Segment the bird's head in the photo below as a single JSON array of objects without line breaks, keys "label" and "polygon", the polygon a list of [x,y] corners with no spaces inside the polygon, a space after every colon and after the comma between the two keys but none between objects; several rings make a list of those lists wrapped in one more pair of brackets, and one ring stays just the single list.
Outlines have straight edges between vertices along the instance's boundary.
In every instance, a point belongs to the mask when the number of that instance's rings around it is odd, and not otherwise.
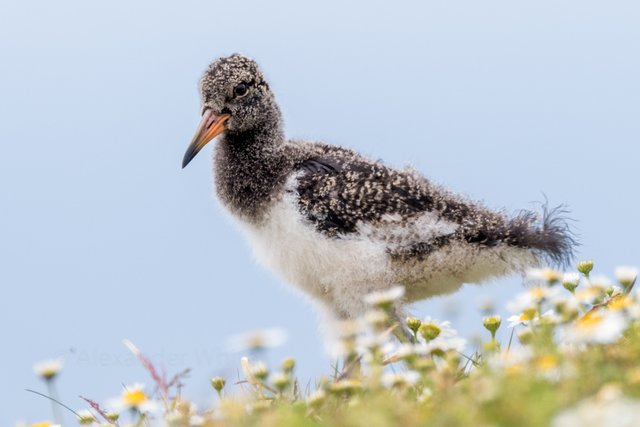
[{"label": "bird's head", "polygon": [[184,168],[208,142],[218,135],[224,132],[235,134],[251,133],[262,128],[275,131],[280,127],[280,112],[267,83],[256,62],[246,56],[235,54],[228,57],[219,58],[209,65],[200,82],[200,89],[202,106],[201,110],[202,118],[195,135],[184,156],[182,167]]}]

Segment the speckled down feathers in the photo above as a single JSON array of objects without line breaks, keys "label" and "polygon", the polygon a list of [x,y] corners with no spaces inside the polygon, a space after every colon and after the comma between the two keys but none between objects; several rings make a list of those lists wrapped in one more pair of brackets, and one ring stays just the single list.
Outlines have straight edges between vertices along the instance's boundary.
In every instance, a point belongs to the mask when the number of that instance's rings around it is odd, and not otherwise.
[{"label": "speckled down feathers", "polygon": [[[263,247],[262,258],[281,257],[264,263],[277,271],[281,269],[286,280],[303,289],[335,313],[347,313],[359,306],[364,293],[398,284],[421,287],[420,291],[407,290],[415,299],[452,291],[468,280],[485,280],[491,277],[517,271],[542,259],[562,263],[570,259],[573,239],[559,210],[544,211],[541,216],[527,211],[512,217],[450,192],[431,182],[415,171],[395,169],[344,148],[320,143],[285,140],[281,114],[274,97],[255,62],[239,54],[216,60],[206,72],[201,82],[203,108],[231,114],[226,130],[215,146],[215,182],[217,194],[224,205]],[[341,278],[328,273],[324,275],[314,266],[305,264],[316,256],[340,264]],[[357,242],[373,244],[370,257],[344,253],[355,261],[345,264],[331,252],[362,247]],[[308,241],[303,256],[279,245],[294,245],[299,242],[287,240],[289,225]],[[249,95],[234,98],[234,87],[241,82],[252,83]],[[356,263],[377,263],[385,267],[373,276],[365,271],[368,267]],[[316,252],[313,241],[323,248],[324,253]],[[290,220],[281,219],[289,211]],[[275,225],[276,208],[280,216]],[[329,261],[323,268],[332,268]],[[261,236],[268,231],[270,238]]]}]

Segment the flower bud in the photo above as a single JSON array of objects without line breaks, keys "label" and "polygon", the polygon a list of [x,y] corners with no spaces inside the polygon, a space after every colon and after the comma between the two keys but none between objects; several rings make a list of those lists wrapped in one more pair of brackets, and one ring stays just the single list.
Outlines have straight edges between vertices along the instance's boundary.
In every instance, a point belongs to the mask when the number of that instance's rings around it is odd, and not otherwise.
[{"label": "flower bud", "polygon": [[593,260],[584,260],[586,261],[582,261],[577,264],[577,268],[579,272],[588,277],[593,268],[594,265]]},{"label": "flower bud", "polygon": [[627,288],[636,281],[638,274],[638,269],[634,267],[617,267],[615,270],[615,274],[616,278],[621,285],[626,289]]},{"label": "flower bud", "polygon": [[579,284],[580,278],[579,274],[577,273],[567,273],[563,275],[562,282],[562,286],[566,289],[572,293],[573,293]]},{"label": "flower bud", "polygon": [[422,323],[418,318],[412,317],[408,317],[405,322],[406,322],[406,325],[415,335],[422,324]]},{"label": "flower bud", "polygon": [[421,336],[427,341],[431,341],[436,338],[440,335],[441,331],[440,327],[434,323],[424,323],[419,327],[418,331]]},{"label": "flower bud", "polygon": [[368,325],[377,330],[384,329],[389,326],[389,317],[387,313],[383,310],[379,309],[373,309],[375,310],[370,310],[366,312],[364,318]]},{"label": "flower bud", "polygon": [[272,383],[278,391],[282,392],[288,388],[291,382],[291,381],[288,375],[284,373],[277,373],[272,376],[271,381]]},{"label": "flower bud", "polygon": [[257,379],[261,381],[264,381],[267,377],[269,373],[268,369],[264,363],[260,362],[259,362],[252,367],[252,375]]},{"label": "flower bud", "polygon": [[224,378],[220,377],[213,377],[211,380],[211,384],[214,389],[215,389],[219,394],[224,387],[225,387],[226,381]]},{"label": "flower bud", "polygon": [[520,343],[524,345],[529,344],[533,341],[534,336],[533,332],[530,328],[526,328],[521,330],[517,333],[518,340],[519,338]]},{"label": "flower bud", "polygon": [[395,303],[403,297],[405,292],[405,288],[401,286],[396,286],[386,290],[373,292],[365,296],[364,301],[371,306],[376,308],[381,309],[386,311],[391,309]]},{"label": "flower bud", "polygon": [[95,422],[96,420],[93,414],[88,410],[82,410],[77,412],[78,419],[78,423],[81,425],[89,425]]},{"label": "flower bud", "polygon": [[316,409],[322,405],[326,399],[326,393],[324,390],[320,389],[307,397],[306,402],[309,407]]},{"label": "flower bud", "polygon": [[558,282],[562,277],[561,273],[555,270],[549,268],[545,268],[544,270],[543,268],[543,274],[545,279],[548,284],[554,284]]},{"label": "flower bud", "polygon": [[289,358],[284,359],[282,363],[282,367],[284,371],[284,372],[289,373],[293,371],[295,367],[295,359],[291,357],[287,357]]},{"label": "flower bud", "polygon": [[115,422],[117,422],[120,416],[120,414],[116,412],[107,412],[106,415],[109,420]]},{"label": "flower bud", "polygon": [[483,320],[483,326],[491,333],[492,337],[495,337],[495,333],[499,328],[501,324],[501,318],[498,314],[493,316],[489,316],[483,317],[482,322]]},{"label": "flower bud", "polygon": [[333,393],[337,395],[350,396],[362,389],[362,385],[358,380],[347,379],[330,384],[328,390]]}]

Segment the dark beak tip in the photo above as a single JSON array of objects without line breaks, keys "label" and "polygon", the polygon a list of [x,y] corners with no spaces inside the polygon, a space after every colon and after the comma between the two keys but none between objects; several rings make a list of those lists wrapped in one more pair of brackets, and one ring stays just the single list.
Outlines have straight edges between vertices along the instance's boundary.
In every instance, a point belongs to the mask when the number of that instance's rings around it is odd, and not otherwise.
[{"label": "dark beak tip", "polygon": [[182,164],[182,169],[183,169],[190,163],[191,159],[189,159],[186,155],[183,159]]},{"label": "dark beak tip", "polygon": [[182,162],[182,169],[184,169],[193,159],[197,154],[199,152],[191,145],[190,145],[184,155]]}]

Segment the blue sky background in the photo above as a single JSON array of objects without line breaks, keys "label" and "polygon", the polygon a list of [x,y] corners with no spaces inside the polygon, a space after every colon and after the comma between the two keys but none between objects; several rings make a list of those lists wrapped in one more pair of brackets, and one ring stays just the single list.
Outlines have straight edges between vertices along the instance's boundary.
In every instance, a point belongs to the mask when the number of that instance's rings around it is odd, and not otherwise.
[{"label": "blue sky background", "polygon": [[[582,242],[581,258],[594,257],[599,272],[608,273],[618,264],[638,265],[638,164],[640,156],[640,5],[634,1],[544,0],[520,1],[324,2],[112,1],[108,2],[3,0],[0,4],[0,319],[2,342],[0,357],[0,425],[12,425],[20,418],[32,422],[50,418],[49,403],[23,389],[45,389],[31,371],[32,363],[59,355],[67,362],[59,383],[61,399],[73,408],[83,408],[79,393],[101,401],[119,394],[122,383],[150,380],[120,342],[126,336],[170,372],[194,368],[185,393],[204,406],[214,401],[207,379],[215,373],[235,377],[240,355],[225,352],[225,338],[248,329],[277,326],[289,330],[289,343],[272,353],[274,361],[289,354],[298,358],[302,381],[330,371],[309,305],[253,262],[250,251],[212,196],[210,148],[206,148],[185,171],[180,169],[181,158],[199,120],[198,79],[209,62],[219,55],[242,52],[258,59],[282,107],[288,135],[346,145],[396,166],[411,164],[432,179],[493,206],[515,211],[547,196],[551,204],[568,203]],[[415,314],[450,318],[467,338],[480,331],[478,301],[489,296],[500,304],[522,289],[518,277],[479,287],[467,287],[453,297],[416,304]]]}]

